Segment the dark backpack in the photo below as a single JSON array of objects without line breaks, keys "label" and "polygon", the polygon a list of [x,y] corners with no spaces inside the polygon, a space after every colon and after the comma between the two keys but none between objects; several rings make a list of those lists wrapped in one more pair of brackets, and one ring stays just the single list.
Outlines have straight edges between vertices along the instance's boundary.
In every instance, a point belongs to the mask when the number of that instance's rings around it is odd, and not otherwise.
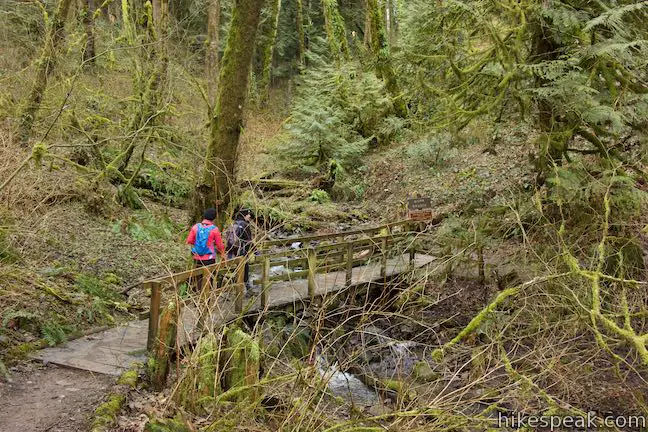
[{"label": "dark backpack", "polygon": [[225,239],[227,246],[228,252],[233,252],[238,255],[242,248],[242,243],[240,238],[242,229],[241,225],[236,221],[225,230]]},{"label": "dark backpack", "polygon": [[200,223],[196,225],[196,237],[194,245],[192,248],[192,252],[197,255],[207,255],[215,252],[208,248],[208,242],[209,236],[212,230],[217,227],[213,225],[204,225]]}]

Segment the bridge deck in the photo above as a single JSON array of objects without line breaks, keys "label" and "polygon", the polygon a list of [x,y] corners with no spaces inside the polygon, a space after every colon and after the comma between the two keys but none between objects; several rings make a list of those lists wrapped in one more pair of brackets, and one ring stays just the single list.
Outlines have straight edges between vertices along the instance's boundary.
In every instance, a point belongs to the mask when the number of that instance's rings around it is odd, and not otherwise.
[{"label": "bridge deck", "polygon": [[[60,346],[44,349],[37,353],[35,357],[45,362],[111,375],[118,375],[128,368],[135,361],[145,362],[148,320],[130,322],[123,326],[117,327],[72,341]],[[303,302],[308,298],[308,284],[306,278],[292,281],[273,283],[270,288],[268,309]],[[317,274],[315,282],[317,296],[333,293],[344,288],[346,275],[344,271]],[[212,303],[212,321],[218,325],[234,319],[237,315],[234,310],[234,295],[219,295]],[[353,268],[352,286],[380,280],[381,263],[377,262]],[[194,331],[197,321],[197,309],[185,306],[182,319],[183,325],[179,335],[186,340],[195,337]],[[387,260],[386,276],[392,276],[406,271],[408,267],[409,254],[405,254]],[[244,299],[244,312],[255,312],[261,308],[259,296]],[[415,267],[422,267],[433,261],[433,257],[426,255],[416,255]]]}]

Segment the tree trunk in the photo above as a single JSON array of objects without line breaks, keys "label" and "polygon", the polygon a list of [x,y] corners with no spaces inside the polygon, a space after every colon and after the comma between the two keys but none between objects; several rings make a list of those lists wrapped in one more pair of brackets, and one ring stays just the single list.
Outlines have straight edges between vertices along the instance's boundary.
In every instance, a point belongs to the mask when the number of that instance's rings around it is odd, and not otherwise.
[{"label": "tree trunk", "polygon": [[382,77],[385,82],[386,87],[391,96],[395,112],[400,117],[405,117],[407,114],[407,108],[393,68],[389,46],[382,17],[381,9],[378,4],[378,0],[367,0],[368,7],[367,12],[370,16],[371,24],[371,45],[373,53],[376,58],[376,70],[378,75]]},{"label": "tree trunk", "polygon": [[243,124],[243,116],[256,37],[263,0],[235,0],[226,50],[223,57],[216,102],[211,129],[211,135],[206,157],[202,181],[197,188],[194,211],[197,215],[206,207],[215,207],[218,212],[218,222],[222,224],[225,218],[225,211],[235,200],[233,188],[239,139]]},{"label": "tree trunk", "polygon": [[279,17],[281,6],[281,0],[272,0],[271,23],[263,54],[263,66],[261,80],[259,86],[261,94],[260,101],[262,105],[268,104],[267,103],[269,96],[271,77],[273,54],[276,42],[278,31]]},{"label": "tree trunk", "polygon": [[27,142],[30,136],[34,121],[47,86],[47,81],[53,70],[54,66],[54,57],[58,46],[64,38],[64,26],[72,0],[59,0],[57,8],[51,20],[50,27],[47,35],[39,58],[36,64],[35,78],[25,107],[21,116],[21,122],[19,130],[19,136],[23,145]]},{"label": "tree trunk", "polygon": [[[208,8],[208,21],[206,63],[206,71],[208,94],[208,102],[210,106],[210,111],[214,107],[218,82],[219,66],[219,52],[220,6],[220,0],[210,0]],[[212,111],[208,114],[212,117]]]},{"label": "tree trunk", "polygon": [[302,0],[297,0],[296,9],[296,23],[298,39],[298,49],[297,53],[300,66],[304,66],[305,56],[305,38],[303,20],[303,4]]},{"label": "tree trunk", "polygon": [[[141,62],[140,58],[133,58],[134,88],[135,95],[139,100],[139,104],[129,126],[131,130],[135,132],[150,128],[159,122],[158,113],[161,103],[168,67],[167,38],[168,12],[168,0],[154,0],[152,4],[147,3],[144,14],[147,34],[146,40],[153,48],[153,52],[147,51],[148,64]],[[126,170],[134,152],[138,140],[134,138],[123,146],[123,151],[111,165],[116,167],[119,172],[123,174]],[[136,39],[135,27],[130,19],[130,23],[123,22],[128,35],[129,45],[133,46]],[[152,138],[149,132],[145,141],[145,145]],[[128,10],[124,9],[123,16],[127,15]],[[123,0],[123,4],[127,4],[127,0]]]},{"label": "tree trunk", "polygon": [[366,49],[371,49],[372,41],[372,25],[371,12],[369,4],[369,0],[365,0],[365,7],[366,15],[364,31],[363,44]]},{"label": "tree trunk", "polygon": [[[551,169],[554,163],[560,164],[567,143],[561,143],[555,142],[552,133],[555,129],[555,120],[552,103],[545,98],[538,98],[537,103],[538,111],[537,124],[542,134],[538,140],[540,144],[539,157],[536,165],[537,175],[536,180],[538,184],[544,183],[546,172]],[[532,50],[529,57],[530,63],[538,63],[551,61],[556,59],[560,50],[560,44],[551,37],[551,32],[548,25],[540,17],[540,21],[535,23],[533,30],[533,41]],[[535,87],[540,88],[547,84],[547,79],[540,76],[536,78]]]},{"label": "tree trunk", "polygon": [[387,36],[390,42],[391,42],[391,15],[390,4],[391,4],[390,0],[385,0],[385,27]]},{"label": "tree trunk", "polygon": [[325,28],[331,52],[339,67],[340,60],[343,58],[348,59],[350,58],[350,53],[346,37],[346,31],[343,19],[339,12],[337,2],[336,0],[323,0],[322,3]]},{"label": "tree trunk", "polygon": [[95,45],[94,22],[95,5],[94,0],[85,0],[84,15],[83,14],[84,27],[86,36],[85,45],[83,53],[83,61],[91,64],[95,64]]}]

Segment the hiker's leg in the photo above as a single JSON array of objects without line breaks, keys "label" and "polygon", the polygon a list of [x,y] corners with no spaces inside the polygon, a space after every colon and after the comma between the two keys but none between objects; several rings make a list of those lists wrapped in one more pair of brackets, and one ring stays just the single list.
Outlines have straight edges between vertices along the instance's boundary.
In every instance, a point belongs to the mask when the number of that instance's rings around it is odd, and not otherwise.
[{"label": "hiker's leg", "polygon": [[[209,259],[207,260],[194,260],[195,266],[195,268],[198,268],[207,266],[215,264],[216,260],[214,259]],[[192,289],[195,291],[200,291],[200,290],[202,286],[202,282],[203,278],[202,273],[201,273],[196,276],[196,284],[194,288]]]}]

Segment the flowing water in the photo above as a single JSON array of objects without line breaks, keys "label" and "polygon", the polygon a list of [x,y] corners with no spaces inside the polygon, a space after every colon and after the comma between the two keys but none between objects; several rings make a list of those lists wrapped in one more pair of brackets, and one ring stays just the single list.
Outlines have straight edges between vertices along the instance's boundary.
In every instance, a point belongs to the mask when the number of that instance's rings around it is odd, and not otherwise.
[{"label": "flowing water", "polygon": [[317,364],[317,369],[325,382],[327,382],[328,387],[332,394],[342,398],[357,407],[371,407],[381,404],[381,399],[374,390],[365,385],[362,381],[352,374],[340,371],[337,363],[329,364],[323,355],[318,355],[316,360]]}]

